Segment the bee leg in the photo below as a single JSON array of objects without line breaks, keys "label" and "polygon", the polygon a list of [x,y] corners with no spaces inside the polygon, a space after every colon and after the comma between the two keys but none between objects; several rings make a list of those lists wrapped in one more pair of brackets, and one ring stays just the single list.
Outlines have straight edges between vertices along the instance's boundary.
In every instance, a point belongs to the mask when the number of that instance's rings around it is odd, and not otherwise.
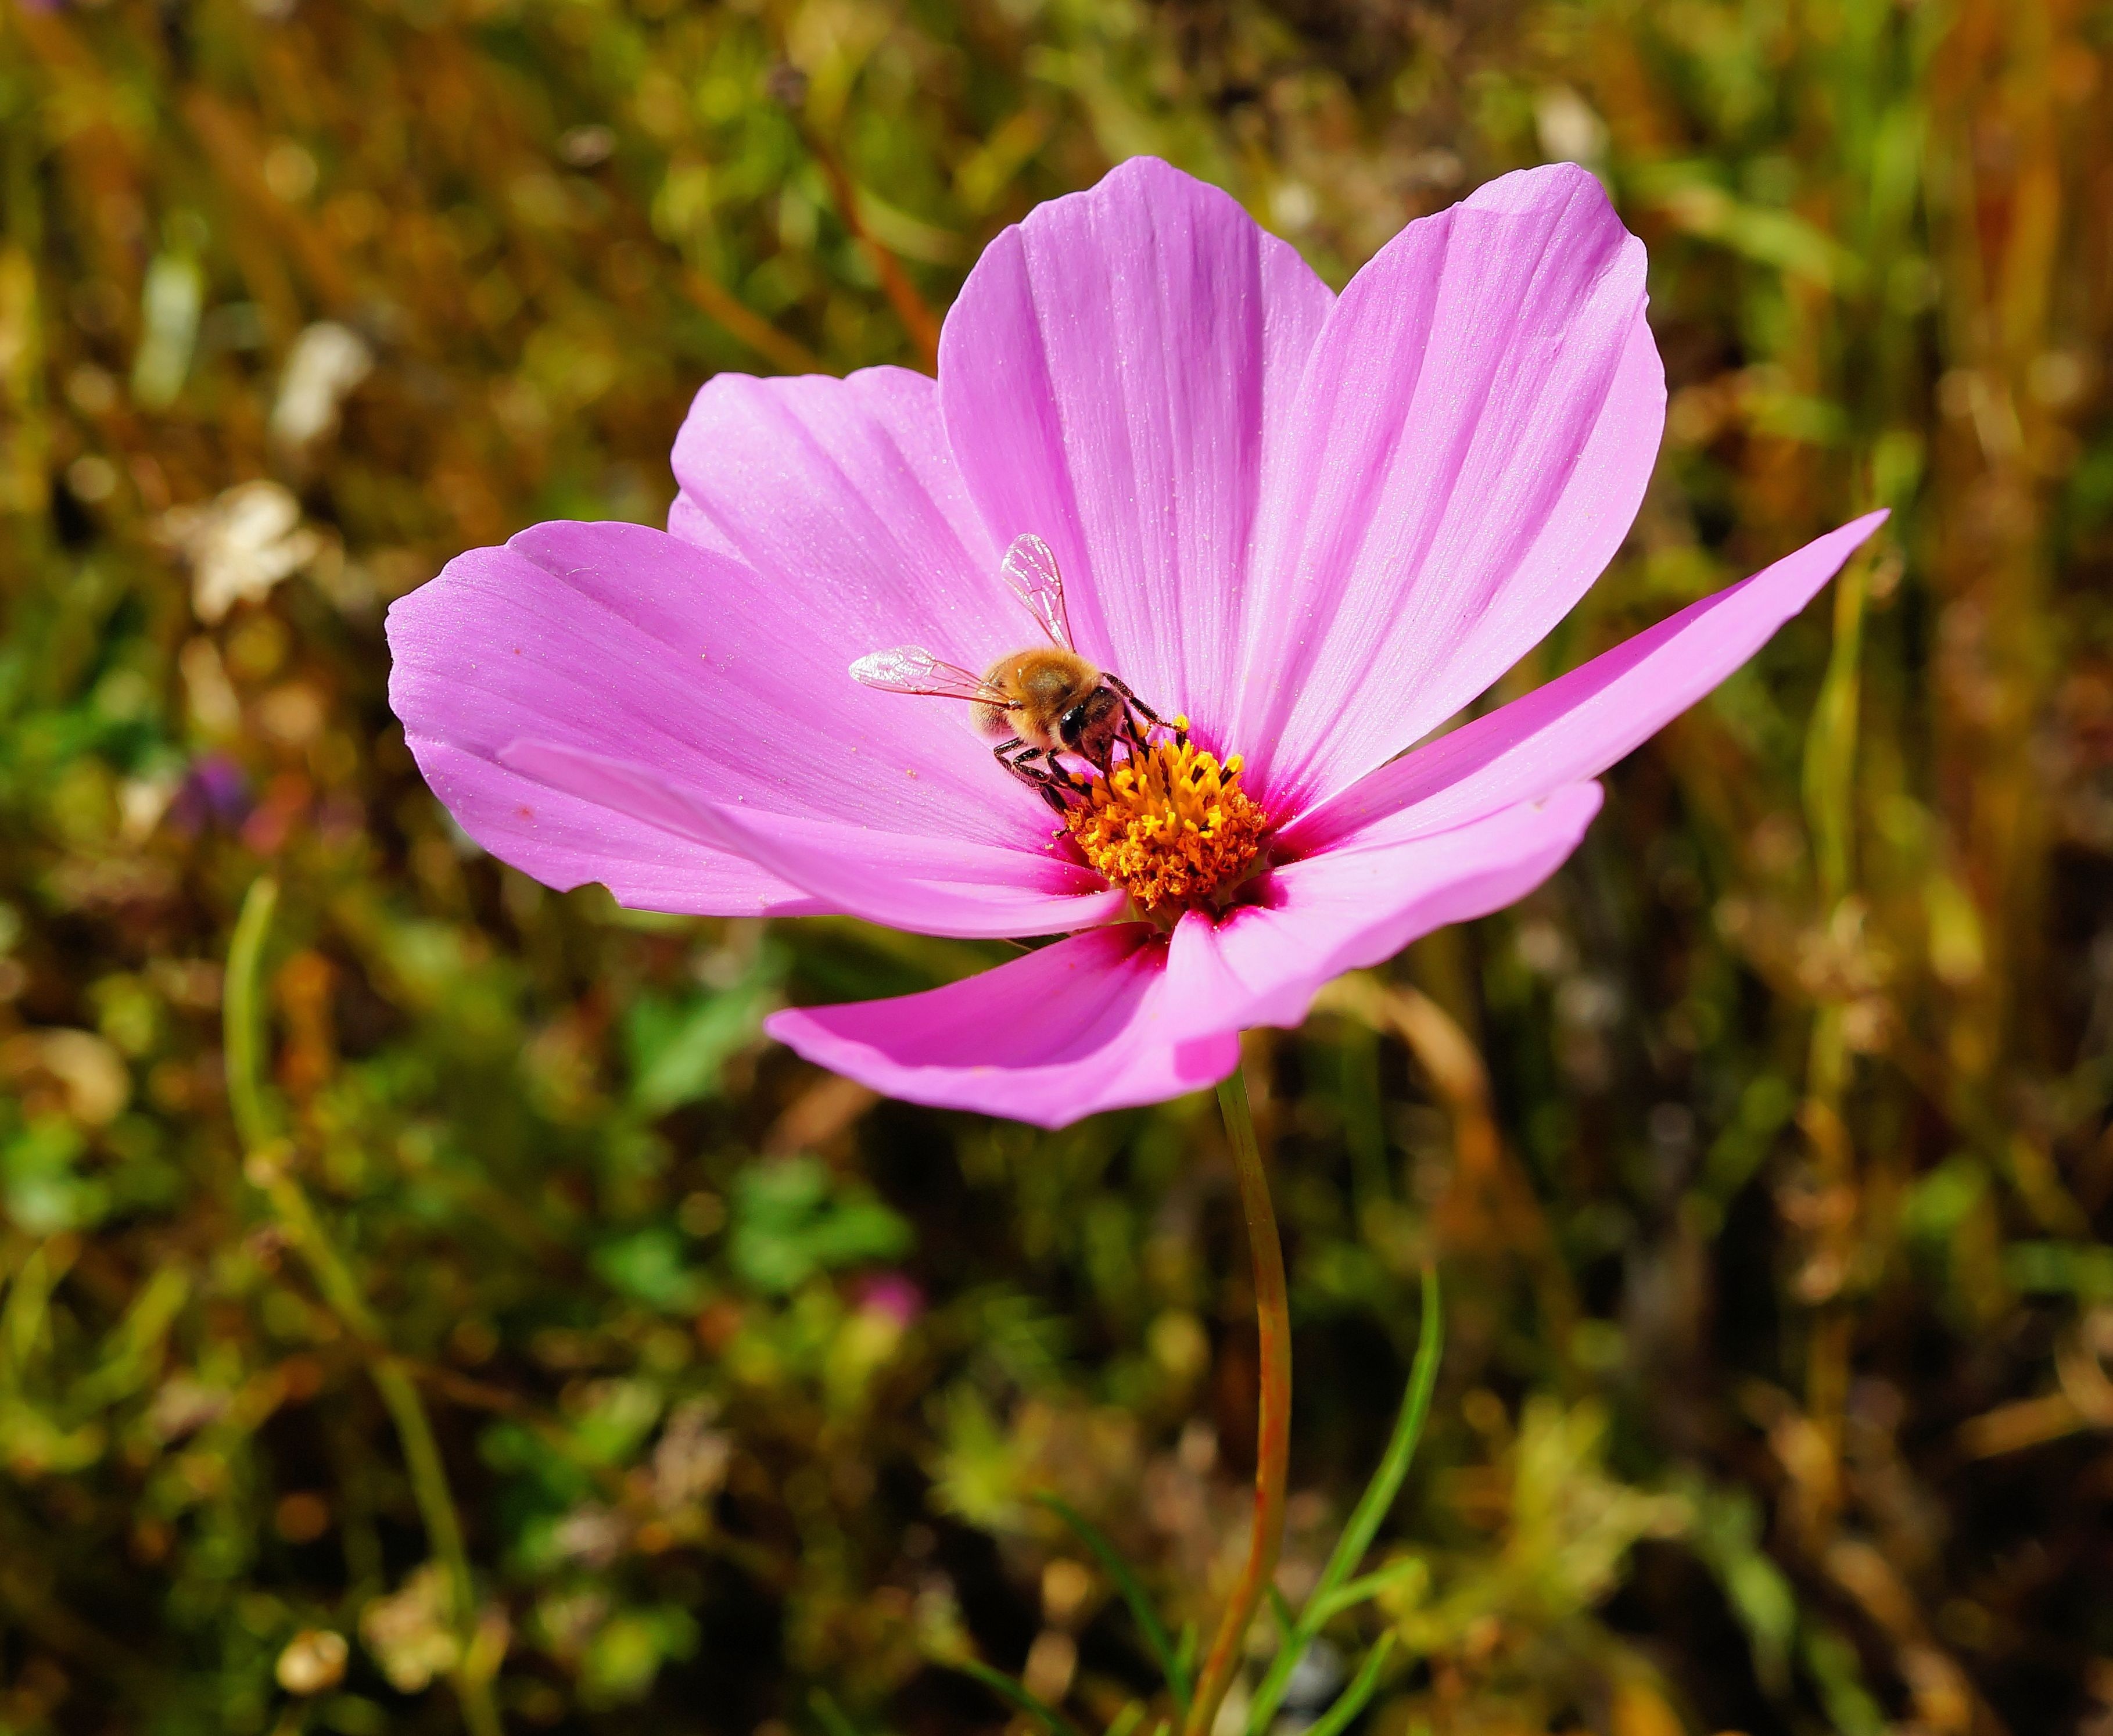
[{"label": "bee leg", "polygon": [[997,744],[992,750],[996,761],[1008,771],[1030,782],[1041,782],[1041,774],[1027,765],[1026,761],[1033,758],[1038,750],[1028,749],[1023,740],[1016,736]]},{"label": "bee leg", "polygon": [[[1041,774],[1052,783],[1067,790],[1075,790],[1079,786],[1079,780],[1062,763],[1056,749],[1039,750],[1040,756],[1047,763],[1047,770]],[[1032,760],[1036,755],[1031,751],[1025,758]]]},{"label": "bee leg", "polygon": [[1070,808],[1066,797],[1084,795],[1087,788],[1080,779],[1062,764],[1056,750],[1046,749],[1041,752],[1048,770],[1043,774],[1047,780],[1043,786],[1044,793],[1059,813],[1068,815]]},{"label": "bee leg", "polygon": [[1126,708],[1125,715],[1125,738],[1129,745],[1131,758],[1140,759],[1149,752],[1148,733],[1149,726],[1141,724],[1136,715]]},{"label": "bee leg", "polygon": [[[1059,788],[1067,795],[1084,798],[1090,797],[1092,788],[1090,779],[1065,765],[1060,757],[1058,750],[1052,748],[1042,751],[1050,770],[1052,783]],[[1111,769],[1108,765],[1098,767],[1105,779]]]},{"label": "bee leg", "polygon": [[1155,724],[1161,721],[1120,678],[1103,671],[1102,680]]},{"label": "bee leg", "polygon": [[[1016,736],[993,747],[993,756],[1007,770],[1034,787],[1060,815],[1069,811],[1051,774],[1029,763],[1047,751],[1029,748]],[[1056,763],[1053,754],[1047,755],[1053,766]]]},{"label": "bee leg", "polygon": [[1128,707],[1141,715],[1150,726],[1167,727],[1163,720],[1118,677],[1104,674],[1102,678],[1127,703]]},{"label": "bee leg", "polygon": [[1151,727],[1170,727],[1118,677],[1104,674],[1102,680],[1116,692],[1124,701],[1125,738],[1131,747],[1133,756],[1141,756],[1149,751],[1148,734]]}]

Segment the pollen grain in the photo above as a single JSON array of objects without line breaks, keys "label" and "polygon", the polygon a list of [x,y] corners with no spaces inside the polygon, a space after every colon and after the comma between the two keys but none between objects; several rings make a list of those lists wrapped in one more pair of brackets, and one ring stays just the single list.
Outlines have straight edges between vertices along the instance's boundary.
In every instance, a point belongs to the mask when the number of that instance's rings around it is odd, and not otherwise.
[{"label": "pollen grain", "polygon": [[1245,876],[1259,857],[1266,824],[1262,807],[1238,785],[1242,761],[1237,754],[1223,761],[1187,738],[1185,719],[1176,718],[1171,737],[1152,742],[1144,754],[1122,761],[1107,779],[1097,779],[1066,815],[1064,825],[1091,866],[1130,896],[1145,914],[1165,917],[1210,902]]}]

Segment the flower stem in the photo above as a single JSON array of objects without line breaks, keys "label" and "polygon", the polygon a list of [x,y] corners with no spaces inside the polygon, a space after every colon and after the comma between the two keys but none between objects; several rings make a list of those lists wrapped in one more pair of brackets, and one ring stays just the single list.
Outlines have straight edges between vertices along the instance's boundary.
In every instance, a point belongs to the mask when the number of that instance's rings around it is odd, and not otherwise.
[{"label": "flower stem", "polygon": [[1260,1370],[1254,1515],[1248,1557],[1210,1649],[1184,1728],[1184,1736],[1208,1736],[1237,1666],[1246,1634],[1273,1575],[1284,1533],[1291,1388],[1289,1327],[1285,1272],[1278,1231],[1242,1075],[1238,1068],[1218,1088],[1218,1098],[1230,1135],[1250,1245],[1258,1327]]}]

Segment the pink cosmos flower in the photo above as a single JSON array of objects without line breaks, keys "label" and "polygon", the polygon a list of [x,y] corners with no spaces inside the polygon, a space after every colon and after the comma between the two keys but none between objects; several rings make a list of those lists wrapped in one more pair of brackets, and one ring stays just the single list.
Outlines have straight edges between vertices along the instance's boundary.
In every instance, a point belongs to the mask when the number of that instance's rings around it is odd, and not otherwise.
[{"label": "pink cosmos flower", "polygon": [[[938,380],[887,367],[838,378],[716,377],[701,391],[673,453],[680,491],[666,533],[623,523],[547,523],[463,556],[390,610],[391,700],[425,777],[471,835],[501,859],[561,889],[599,879],[630,907],[719,916],[837,912],[938,936],[1067,936],[965,981],[890,1001],[780,1012],[768,1028],[803,1055],[892,1095],[1052,1125],[1210,1085],[1234,1068],[1243,1027],[1296,1025],[1330,978],[1522,897],[1568,857],[1600,804],[1595,776],[1719,683],[1819,589],[1883,516],[1861,518],[1522,698],[1415,746],[1488,688],[1569,611],[1623,541],[1654,464],[1663,422],[1663,373],[1645,316],[1645,257],[1589,173],[1565,164],[1509,175],[1399,233],[1338,296],[1225,193],[1142,158],[1005,231],[983,254],[945,322]],[[970,730],[957,701],[874,692],[847,674],[853,660],[908,641],[977,670],[1038,636],[996,573],[1011,541],[1043,537],[1061,569],[1077,649],[1189,734],[1154,731],[1139,775],[1160,777],[1157,805],[1084,773],[1064,823]],[[1175,898],[1150,877],[1183,851],[1193,871]],[[1112,808],[1120,851],[1078,825]]]}]

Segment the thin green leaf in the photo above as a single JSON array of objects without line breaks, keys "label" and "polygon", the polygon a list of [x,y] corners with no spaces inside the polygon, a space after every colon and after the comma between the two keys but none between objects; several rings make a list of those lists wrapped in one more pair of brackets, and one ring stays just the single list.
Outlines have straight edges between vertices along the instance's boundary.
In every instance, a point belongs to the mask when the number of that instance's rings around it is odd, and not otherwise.
[{"label": "thin green leaf", "polygon": [[1428,1414],[1442,1352],[1443,1314],[1440,1285],[1435,1268],[1426,1266],[1422,1277],[1422,1314],[1418,1347],[1403,1402],[1386,1451],[1323,1570],[1314,1594],[1317,1601],[1336,1589],[1364,1557],[1404,1482]]},{"label": "thin green leaf", "polygon": [[1317,1626],[1346,1610],[1377,1596],[1390,1588],[1423,1571],[1425,1565],[1421,1556],[1408,1556],[1341,1586],[1324,1598],[1315,1597],[1310,1608],[1310,1618]]},{"label": "thin green leaf", "polygon": [[1010,1677],[974,1659],[946,1659],[946,1666],[976,1679],[1002,1698],[1040,1723],[1050,1736],[1082,1736],[1076,1725],[1061,1713]]},{"label": "thin green leaf", "polygon": [[1096,1557],[1120,1591],[1161,1672],[1178,1709],[1185,1715],[1189,1705],[1191,1689],[1186,1660],[1171,1642],[1142,1584],[1108,1537],[1060,1497],[1047,1492],[1037,1498],[1075,1532]]},{"label": "thin green leaf", "polygon": [[1306,1736],[1339,1736],[1364,1709],[1376,1689],[1380,1674],[1394,1642],[1392,1632],[1383,1634],[1366,1659],[1356,1678],[1326,1713],[1307,1729]]},{"label": "thin green leaf", "polygon": [[1304,1607],[1294,1637],[1298,1643],[1281,1647],[1251,1702],[1248,1728],[1252,1734],[1270,1728],[1298,1660],[1331,1613],[1330,1601],[1368,1551],[1405,1478],[1428,1414],[1442,1351],[1443,1322],[1440,1288],[1435,1268],[1426,1266],[1422,1283],[1422,1313],[1417,1350],[1397,1423],[1381,1462],[1360,1499]]}]

